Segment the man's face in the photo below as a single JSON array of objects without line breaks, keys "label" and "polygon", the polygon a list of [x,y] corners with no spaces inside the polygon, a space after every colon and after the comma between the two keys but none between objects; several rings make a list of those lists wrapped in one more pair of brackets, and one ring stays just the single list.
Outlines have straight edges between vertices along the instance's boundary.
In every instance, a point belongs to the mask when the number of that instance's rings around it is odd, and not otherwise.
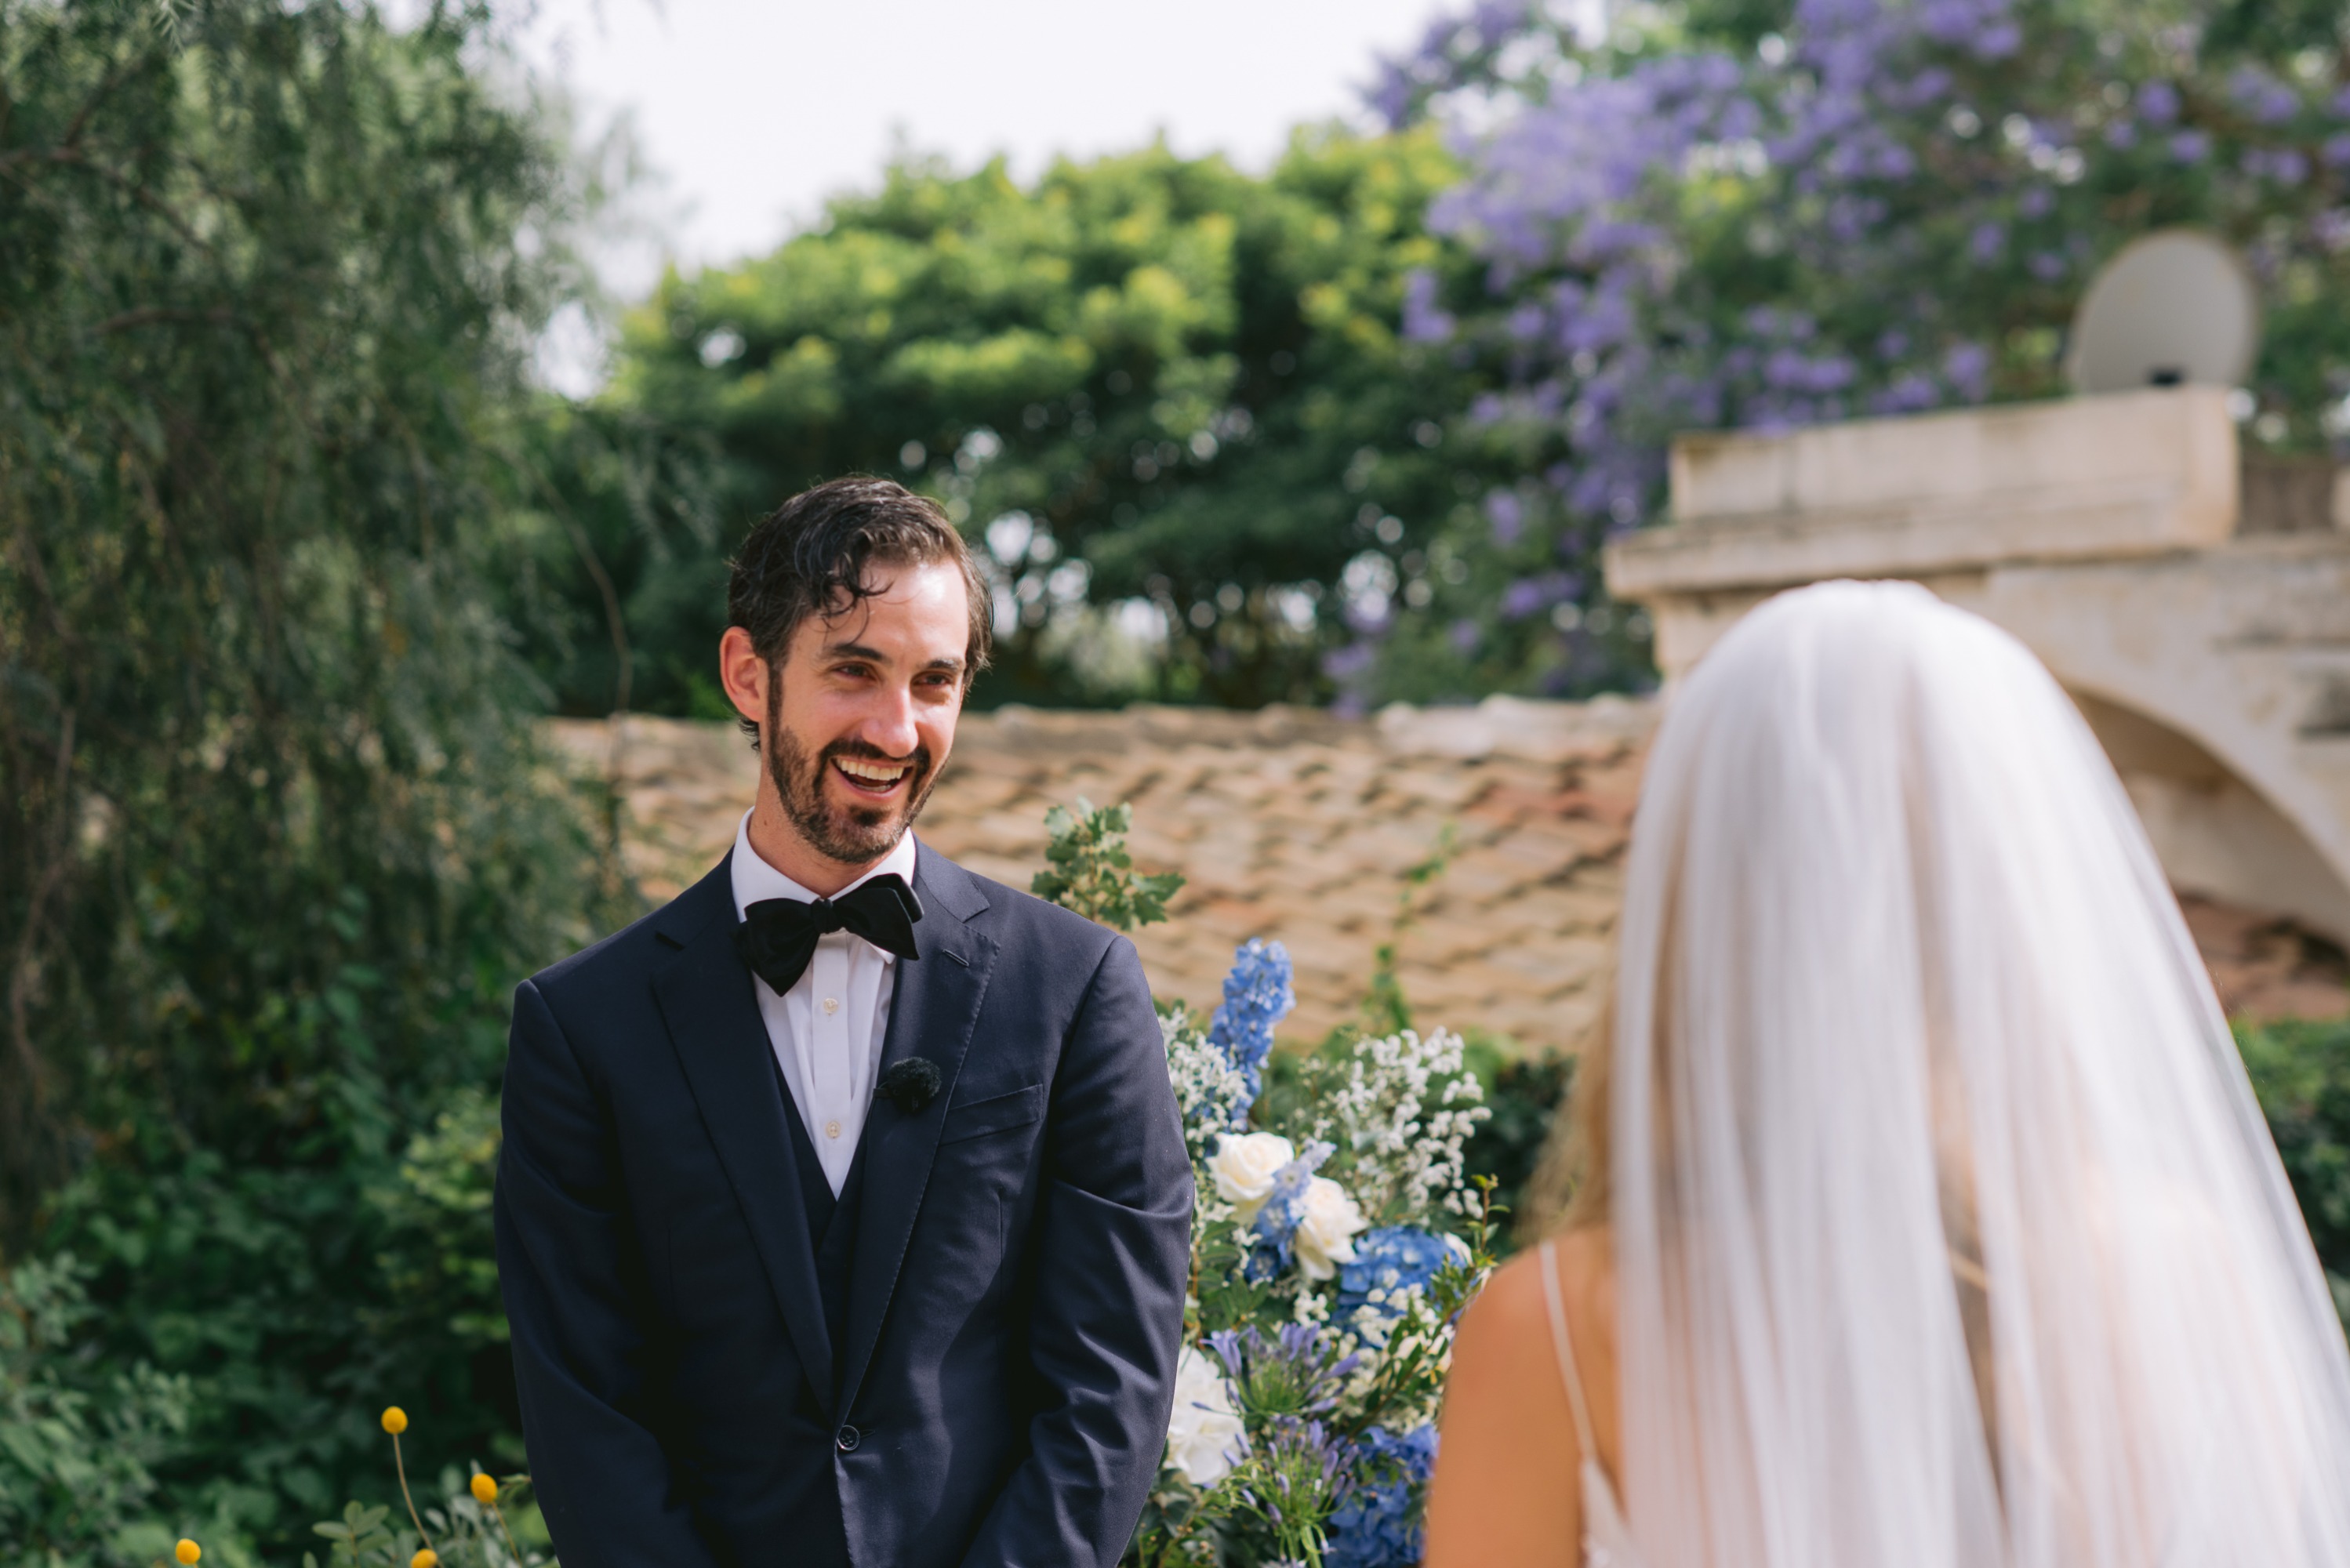
[{"label": "man's face", "polygon": [[[867,582],[882,589],[831,618],[812,615],[796,628],[780,664],[764,681],[761,753],[785,815],[799,837],[824,858],[850,867],[868,865],[890,852],[917,815],[951,751],[964,688],[970,609],[962,572],[950,563],[874,566]],[[734,639],[749,639],[731,629],[726,650],[730,688],[735,685]]]}]

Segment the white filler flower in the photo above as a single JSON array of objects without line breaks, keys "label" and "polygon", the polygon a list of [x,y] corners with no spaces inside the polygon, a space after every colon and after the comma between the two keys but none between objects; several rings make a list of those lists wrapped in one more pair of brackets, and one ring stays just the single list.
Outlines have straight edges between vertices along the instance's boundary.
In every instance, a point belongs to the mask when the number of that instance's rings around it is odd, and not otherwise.
[{"label": "white filler flower", "polygon": [[1218,1364],[1196,1346],[1186,1345],[1180,1352],[1167,1446],[1167,1463],[1181,1471],[1190,1482],[1201,1488],[1211,1487],[1227,1474],[1242,1454],[1243,1424]]},{"label": "white filler flower", "polygon": [[1300,1271],[1307,1280],[1323,1281],[1334,1277],[1336,1264],[1353,1261],[1355,1254],[1352,1237],[1368,1225],[1357,1203],[1334,1180],[1316,1176],[1307,1185],[1295,1237],[1295,1247]]},{"label": "white filler flower", "polygon": [[1235,1219],[1243,1226],[1252,1222],[1272,1190],[1278,1173],[1297,1158],[1288,1138],[1264,1131],[1224,1136],[1208,1164],[1220,1197],[1235,1205]]}]

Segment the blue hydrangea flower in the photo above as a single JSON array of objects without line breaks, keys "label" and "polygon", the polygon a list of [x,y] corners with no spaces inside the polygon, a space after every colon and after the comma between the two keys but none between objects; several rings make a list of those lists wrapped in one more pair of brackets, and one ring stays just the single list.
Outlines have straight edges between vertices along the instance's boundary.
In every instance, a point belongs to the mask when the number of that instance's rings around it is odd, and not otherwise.
[{"label": "blue hydrangea flower", "polygon": [[1409,1568],[1420,1561],[1422,1543],[1419,1505],[1434,1466],[1438,1432],[1431,1424],[1399,1436],[1374,1426],[1355,1445],[1355,1482],[1329,1520],[1326,1568]]},{"label": "blue hydrangea flower", "polygon": [[[1425,1287],[1448,1262],[1465,1262],[1465,1248],[1456,1238],[1439,1236],[1418,1227],[1398,1226],[1376,1229],[1356,1239],[1356,1261],[1341,1265],[1334,1316],[1336,1323],[1353,1327],[1357,1310],[1368,1306],[1378,1321],[1363,1324],[1367,1339],[1379,1344],[1383,1326],[1401,1314],[1393,1298],[1399,1292]],[[1373,1291],[1380,1293],[1380,1301],[1370,1300]]]},{"label": "blue hydrangea flower", "polygon": [[[1223,986],[1224,1001],[1211,1019],[1209,1039],[1246,1078],[1251,1102],[1262,1088],[1262,1066],[1273,1048],[1274,1028],[1295,1006],[1292,963],[1282,943],[1253,939],[1236,950],[1234,965]],[[1248,1106],[1236,1110],[1234,1127],[1244,1125]]]}]

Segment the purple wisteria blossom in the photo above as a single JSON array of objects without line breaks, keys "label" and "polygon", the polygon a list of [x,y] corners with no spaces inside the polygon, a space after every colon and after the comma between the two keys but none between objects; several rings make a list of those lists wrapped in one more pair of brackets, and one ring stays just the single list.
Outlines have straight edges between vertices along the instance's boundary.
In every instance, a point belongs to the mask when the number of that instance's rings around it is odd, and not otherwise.
[{"label": "purple wisteria blossom", "polygon": [[[2313,259],[2334,288],[2350,288],[2350,223],[2321,215],[2350,210],[2350,85],[2332,50],[2265,60],[2180,26],[2137,31],[2017,0],[1789,0],[1786,21],[1758,47],[1622,8],[1607,40],[1573,38],[1552,6],[1491,3],[1441,20],[1413,56],[1390,63],[1375,99],[1397,121],[1429,113],[1445,122],[1470,173],[1431,206],[1429,224],[1483,261],[1483,298],[1432,273],[1406,290],[1404,334],[1497,371],[1462,424],[1536,452],[1522,479],[1455,513],[1458,546],[1501,556],[1507,569],[1477,574],[1487,636],[1527,638],[1555,625],[1567,662],[1591,634],[1564,603],[1596,594],[1593,556],[1607,540],[1663,514],[1668,446],[1679,431],[1726,427],[1775,431],[1864,415],[1900,415],[2061,389],[2064,330],[2094,268],[2152,224],[2182,222],[2250,236],[2256,276],[2281,281]],[[2350,364],[2303,369],[2312,409],[2337,400]]]},{"label": "purple wisteria blossom", "polygon": [[2237,108],[2254,122],[2266,125],[2280,125],[2296,117],[2302,107],[2301,95],[2286,82],[2255,66],[2248,64],[2238,67],[2230,80],[2230,95]]}]

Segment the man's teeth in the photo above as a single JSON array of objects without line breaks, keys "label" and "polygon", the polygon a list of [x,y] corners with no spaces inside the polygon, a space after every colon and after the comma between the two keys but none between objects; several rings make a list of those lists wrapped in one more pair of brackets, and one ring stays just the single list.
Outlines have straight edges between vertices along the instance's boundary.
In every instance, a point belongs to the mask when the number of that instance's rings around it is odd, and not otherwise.
[{"label": "man's teeth", "polygon": [[885,766],[844,759],[835,759],[835,765],[847,776],[858,782],[877,785],[893,785],[910,771],[910,765]]}]

